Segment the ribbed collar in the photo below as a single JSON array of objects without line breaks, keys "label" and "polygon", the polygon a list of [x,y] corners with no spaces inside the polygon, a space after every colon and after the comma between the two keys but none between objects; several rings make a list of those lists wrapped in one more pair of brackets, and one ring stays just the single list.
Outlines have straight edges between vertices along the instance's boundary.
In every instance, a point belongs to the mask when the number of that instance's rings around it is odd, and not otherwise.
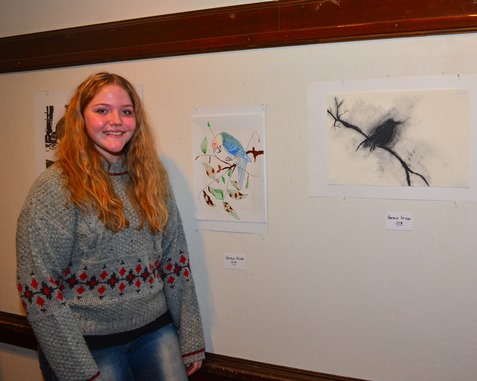
[{"label": "ribbed collar", "polygon": [[103,167],[109,172],[110,176],[118,176],[122,175],[127,174],[127,166],[125,162],[123,161],[118,162],[110,163],[105,160],[103,163]]}]

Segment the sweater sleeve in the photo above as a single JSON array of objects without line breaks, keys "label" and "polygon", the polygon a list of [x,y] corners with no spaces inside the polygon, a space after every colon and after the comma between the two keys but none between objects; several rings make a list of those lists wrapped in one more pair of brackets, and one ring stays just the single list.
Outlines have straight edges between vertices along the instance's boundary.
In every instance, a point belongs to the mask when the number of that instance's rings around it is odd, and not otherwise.
[{"label": "sweater sleeve", "polygon": [[56,376],[60,381],[93,380],[99,381],[99,370],[84,340],[74,315],[62,296],[64,272],[68,267],[74,243],[73,234],[77,213],[74,207],[67,205],[61,182],[60,176],[54,176],[55,172],[47,169],[39,178],[33,186],[24,204],[18,220],[16,241],[17,245],[17,286],[30,323],[41,348]]},{"label": "sweater sleeve", "polygon": [[161,275],[164,281],[164,289],[169,311],[175,325],[178,330],[183,358],[185,365],[205,358],[205,345],[199,307],[189,261],[189,256],[187,244],[181,219],[172,191],[168,205],[169,218],[163,236],[162,244],[163,256],[161,270]]}]

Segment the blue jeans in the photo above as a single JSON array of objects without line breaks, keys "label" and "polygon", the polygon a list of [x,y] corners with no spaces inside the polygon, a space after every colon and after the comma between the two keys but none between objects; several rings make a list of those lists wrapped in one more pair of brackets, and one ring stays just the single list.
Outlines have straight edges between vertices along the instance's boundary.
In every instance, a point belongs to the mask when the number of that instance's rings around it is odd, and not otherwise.
[{"label": "blue jeans", "polygon": [[[188,381],[185,365],[182,360],[177,331],[173,325],[170,324],[153,332],[144,335],[128,343],[108,348],[92,350],[91,353],[99,368],[101,381]],[[58,381],[49,367],[42,353],[40,351],[40,363],[45,381]]]}]

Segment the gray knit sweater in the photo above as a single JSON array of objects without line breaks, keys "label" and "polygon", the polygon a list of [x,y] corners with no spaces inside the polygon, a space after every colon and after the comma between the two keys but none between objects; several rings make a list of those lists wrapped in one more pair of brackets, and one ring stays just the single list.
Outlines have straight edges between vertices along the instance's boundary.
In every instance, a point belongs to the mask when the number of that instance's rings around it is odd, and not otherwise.
[{"label": "gray knit sweater", "polygon": [[137,229],[140,221],[126,194],[126,184],[128,176],[119,164],[112,164],[109,169],[114,189],[122,200],[130,227],[116,233],[107,230],[94,211],[86,215],[80,213],[77,207],[68,202],[68,193],[65,189],[65,180],[60,168],[54,165],[42,173],[34,184],[25,202],[18,221],[17,234],[17,265],[18,287],[30,323],[42,350],[59,380],[99,380],[97,367],[82,335],[104,335],[133,330],[142,327],[156,319],[168,310],[179,333],[181,348],[185,364],[204,359],[204,341],[199,309],[189,262],[187,245],[179,213],[173,195],[168,201],[169,220],[163,234],[151,234],[147,225],[141,230]]}]

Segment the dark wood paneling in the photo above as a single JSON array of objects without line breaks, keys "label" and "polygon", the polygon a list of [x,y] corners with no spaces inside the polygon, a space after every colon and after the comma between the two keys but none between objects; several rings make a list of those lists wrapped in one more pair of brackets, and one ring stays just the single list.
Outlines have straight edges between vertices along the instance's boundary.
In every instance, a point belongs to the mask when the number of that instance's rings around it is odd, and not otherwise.
[{"label": "dark wood paneling", "polygon": [[461,0],[331,0],[312,1],[307,0],[280,0],[157,16],[0,38],[0,73],[139,59],[213,52],[368,39],[469,32],[477,31],[477,1]]},{"label": "dark wood paneling", "polygon": [[0,342],[6,343],[17,346],[30,349],[37,349],[37,342],[30,326],[25,317],[5,312],[0,312]]},{"label": "dark wood paneling", "polygon": [[[220,377],[221,380],[259,381],[365,381],[353,378],[315,372],[280,366],[215,354],[207,353],[207,359],[201,373],[205,375]],[[212,378],[205,378],[202,380],[212,381]]]},{"label": "dark wood paneling", "polygon": [[[191,381],[360,381],[358,379],[308,371],[263,363],[210,353],[207,353],[202,369],[190,378]],[[18,315],[5,312],[0,312],[0,342],[2,342],[21,347],[36,350],[37,344],[32,330],[25,317]]]}]

